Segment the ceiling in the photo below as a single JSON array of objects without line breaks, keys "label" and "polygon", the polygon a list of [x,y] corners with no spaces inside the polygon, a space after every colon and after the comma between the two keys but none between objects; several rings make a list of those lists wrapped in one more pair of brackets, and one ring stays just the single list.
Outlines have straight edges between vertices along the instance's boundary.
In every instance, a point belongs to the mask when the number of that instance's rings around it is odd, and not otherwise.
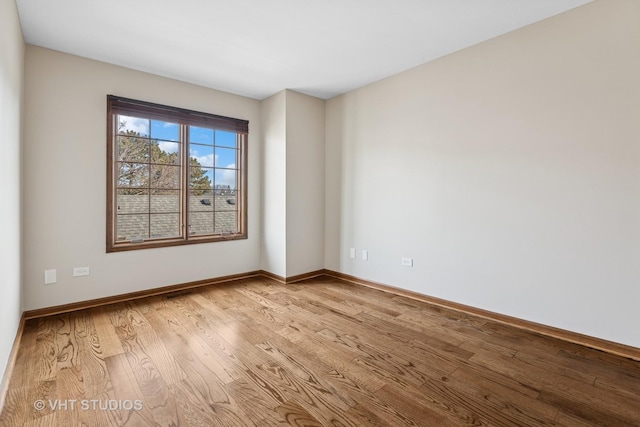
[{"label": "ceiling", "polygon": [[326,99],[584,4],[590,0],[227,0],[16,0],[25,39],[27,43],[258,99],[263,99],[286,88]]}]

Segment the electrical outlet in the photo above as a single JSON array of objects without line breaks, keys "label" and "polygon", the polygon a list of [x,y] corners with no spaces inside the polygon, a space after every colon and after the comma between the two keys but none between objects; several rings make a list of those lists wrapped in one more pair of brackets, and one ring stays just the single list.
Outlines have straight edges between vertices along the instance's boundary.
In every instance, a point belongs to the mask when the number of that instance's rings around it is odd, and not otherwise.
[{"label": "electrical outlet", "polygon": [[51,270],[45,270],[44,273],[44,283],[45,285],[57,283],[57,271],[54,269]]},{"label": "electrical outlet", "polygon": [[88,267],[80,267],[76,268],[73,268],[73,276],[75,277],[86,276],[90,275],[90,268]]},{"label": "electrical outlet", "polygon": [[413,267],[413,259],[411,258],[402,258],[401,261],[401,265],[404,266]]},{"label": "electrical outlet", "polygon": [[368,260],[368,251],[366,250],[362,250],[361,256],[362,260]]},{"label": "electrical outlet", "polygon": [[356,248],[350,248],[350,257],[351,259],[355,259],[356,257]]}]

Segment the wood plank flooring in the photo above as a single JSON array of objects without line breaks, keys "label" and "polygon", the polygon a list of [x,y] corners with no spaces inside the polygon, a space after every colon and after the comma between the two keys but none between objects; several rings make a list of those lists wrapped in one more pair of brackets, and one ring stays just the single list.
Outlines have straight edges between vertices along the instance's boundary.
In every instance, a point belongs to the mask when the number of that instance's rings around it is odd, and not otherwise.
[{"label": "wood plank flooring", "polygon": [[286,286],[269,279],[253,278],[167,296],[159,296],[27,321],[0,421],[1,426],[501,426],[640,426],[640,362],[552,339],[403,297],[331,278],[321,277]]}]

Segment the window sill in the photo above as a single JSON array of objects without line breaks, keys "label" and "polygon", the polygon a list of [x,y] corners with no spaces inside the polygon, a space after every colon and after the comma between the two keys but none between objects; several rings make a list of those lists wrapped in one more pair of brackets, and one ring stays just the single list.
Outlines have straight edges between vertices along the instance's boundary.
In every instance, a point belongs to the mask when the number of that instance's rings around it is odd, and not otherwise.
[{"label": "window sill", "polygon": [[247,233],[238,233],[236,234],[209,236],[195,237],[191,237],[187,240],[181,238],[179,239],[150,240],[139,243],[122,242],[111,245],[108,242],[106,253],[146,249],[169,247],[178,246],[228,241],[239,240],[247,240]]}]

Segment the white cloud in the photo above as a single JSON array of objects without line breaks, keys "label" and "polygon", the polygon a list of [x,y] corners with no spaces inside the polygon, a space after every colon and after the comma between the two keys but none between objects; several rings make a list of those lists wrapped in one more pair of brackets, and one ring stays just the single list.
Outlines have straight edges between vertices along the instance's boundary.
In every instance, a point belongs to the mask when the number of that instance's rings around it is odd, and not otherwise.
[{"label": "white cloud", "polygon": [[140,133],[142,135],[149,136],[149,122],[147,119],[143,119],[134,117],[119,115],[119,120],[121,125],[124,124],[120,131],[132,131]]},{"label": "white cloud", "polygon": [[201,166],[208,167],[212,167],[215,163],[215,161],[217,161],[218,156],[213,154],[206,154],[208,155],[200,156],[194,156]]},{"label": "white cloud", "polygon": [[[200,155],[198,149],[192,147],[190,150],[190,156],[194,158],[198,161],[201,166],[206,167],[213,167],[218,160],[218,155],[214,155],[212,148],[211,152],[204,155]],[[204,152],[208,151],[206,148]]]},{"label": "white cloud", "polygon": [[[232,189],[236,189],[236,170],[231,170],[223,169],[219,170],[219,174],[216,178],[222,182],[216,182],[216,184],[229,185]],[[235,168],[235,162],[226,166],[228,168]]]},{"label": "white cloud", "polygon": [[160,149],[165,152],[168,153],[177,153],[179,149],[179,144],[165,141],[160,141],[158,144]]}]

